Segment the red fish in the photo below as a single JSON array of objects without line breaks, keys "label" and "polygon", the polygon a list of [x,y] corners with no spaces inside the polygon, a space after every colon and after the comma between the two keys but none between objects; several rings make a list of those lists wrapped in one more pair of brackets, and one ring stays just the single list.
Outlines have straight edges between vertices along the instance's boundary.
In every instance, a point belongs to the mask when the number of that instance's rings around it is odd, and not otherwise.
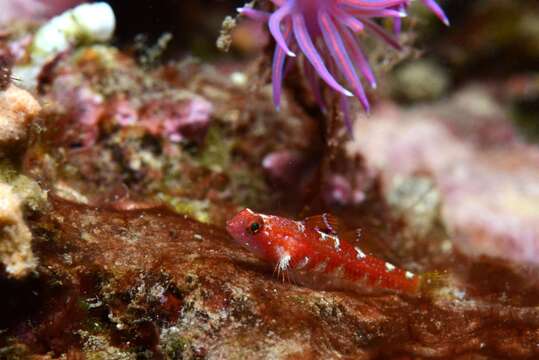
[{"label": "red fish", "polygon": [[422,283],[422,276],[399,268],[388,262],[366,253],[339,236],[340,230],[337,220],[329,214],[311,217],[299,222],[281,217],[256,213],[247,208],[227,222],[227,230],[236,242],[253,252],[257,257],[275,266],[278,273],[300,283],[324,289],[344,289],[363,293],[381,290],[386,290],[410,294],[419,294]]}]

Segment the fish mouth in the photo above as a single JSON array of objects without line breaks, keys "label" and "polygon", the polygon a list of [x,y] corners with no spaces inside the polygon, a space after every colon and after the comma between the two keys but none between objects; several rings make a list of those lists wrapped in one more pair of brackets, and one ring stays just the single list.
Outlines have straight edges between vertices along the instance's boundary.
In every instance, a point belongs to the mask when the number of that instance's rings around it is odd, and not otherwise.
[{"label": "fish mouth", "polygon": [[246,208],[227,221],[226,225],[226,229],[229,234],[234,238],[238,238],[245,234],[245,232],[248,226],[256,217],[255,213],[249,209]]},{"label": "fish mouth", "polygon": [[245,219],[237,216],[227,222],[226,226],[226,230],[234,243],[238,245],[244,249],[251,251],[253,251],[253,247],[247,234],[246,235],[246,230]]},{"label": "fish mouth", "polygon": [[239,216],[235,216],[226,223],[226,230],[231,237],[235,239],[239,238],[243,232],[245,227],[243,219]]},{"label": "fish mouth", "polygon": [[233,220],[229,220],[226,224],[226,226],[225,228],[228,234],[232,237],[234,237],[234,230],[236,227],[232,221]]},{"label": "fish mouth", "polygon": [[233,219],[228,221],[227,222],[225,228],[227,232],[230,236],[234,237],[234,230],[236,227],[234,224]]}]

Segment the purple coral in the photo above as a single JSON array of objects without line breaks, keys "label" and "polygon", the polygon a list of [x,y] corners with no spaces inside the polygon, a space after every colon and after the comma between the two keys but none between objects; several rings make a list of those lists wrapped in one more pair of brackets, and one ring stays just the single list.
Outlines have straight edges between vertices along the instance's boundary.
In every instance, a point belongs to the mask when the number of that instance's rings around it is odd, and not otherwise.
[{"label": "purple coral", "polygon": [[[371,32],[393,47],[400,48],[397,37],[400,32],[402,18],[406,16],[406,10],[412,0],[271,0],[277,8],[273,13],[256,10],[250,7],[238,8],[240,13],[255,20],[267,22],[271,33],[277,44],[274,54],[272,79],[274,104],[279,110],[281,99],[281,91],[286,57],[296,57],[295,49],[301,51],[305,75],[320,106],[325,108],[320,92],[318,77],[340,94],[342,107],[347,127],[352,128],[348,115],[348,97],[356,97],[361,103],[365,110],[369,112],[370,106],[361,81],[362,76],[372,88],[376,88],[376,79],[364,53],[357,40],[356,35],[366,30]],[[420,0],[448,26],[448,19],[438,4],[433,0]],[[395,34],[391,34],[375,22],[375,18],[389,18],[393,20]],[[334,75],[337,70],[349,88],[342,85]]]}]

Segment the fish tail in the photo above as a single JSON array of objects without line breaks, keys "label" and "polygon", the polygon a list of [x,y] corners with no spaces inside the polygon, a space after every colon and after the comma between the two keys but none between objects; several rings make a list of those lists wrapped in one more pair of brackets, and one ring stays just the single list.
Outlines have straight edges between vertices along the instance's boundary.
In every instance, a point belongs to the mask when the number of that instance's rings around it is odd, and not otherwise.
[{"label": "fish tail", "polygon": [[431,271],[433,272],[428,272],[421,275],[419,286],[419,290],[422,295],[431,295],[441,289],[448,286],[450,282],[449,275],[444,272],[435,271]]}]

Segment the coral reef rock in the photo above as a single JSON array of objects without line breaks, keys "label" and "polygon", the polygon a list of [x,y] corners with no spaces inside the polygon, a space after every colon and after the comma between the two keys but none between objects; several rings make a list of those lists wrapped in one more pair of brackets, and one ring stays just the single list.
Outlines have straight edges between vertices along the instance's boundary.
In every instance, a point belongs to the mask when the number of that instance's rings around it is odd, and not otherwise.
[{"label": "coral reef rock", "polygon": [[36,261],[32,252],[31,243],[32,235],[23,218],[20,199],[14,192],[11,186],[0,183],[0,262],[5,266],[5,270],[9,277],[18,278],[23,277],[36,268]]},{"label": "coral reef rock", "polygon": [[419,174],[428,174],[441,198],[441,220],[446,225],[453,240],[460,250],[473,257],[485,256],[512,261],[517,264],[539,265],[539,194],[536,187],[539,182],[539,150],[537,146],[523,143],[509,121],[498,109],[494,100],[476,89],[466,89],[449,103],[405,111],[389,106],[382,106],[373,116],[372,121],[359,121],[356,129],[357,141],[349,146],[350,152],[364,157],[369,167],[380,174],[386,193],[390,193],[395,180],[415,177]]},{"label": "coral reef rock", "polygon": [[6,90],[0,93],[0,150],[4,147],[19,144],[25,140],[27,136],[27,130],[32,118],[40,112],[41,108],[39,104],[30,93],[11,84]]}]

